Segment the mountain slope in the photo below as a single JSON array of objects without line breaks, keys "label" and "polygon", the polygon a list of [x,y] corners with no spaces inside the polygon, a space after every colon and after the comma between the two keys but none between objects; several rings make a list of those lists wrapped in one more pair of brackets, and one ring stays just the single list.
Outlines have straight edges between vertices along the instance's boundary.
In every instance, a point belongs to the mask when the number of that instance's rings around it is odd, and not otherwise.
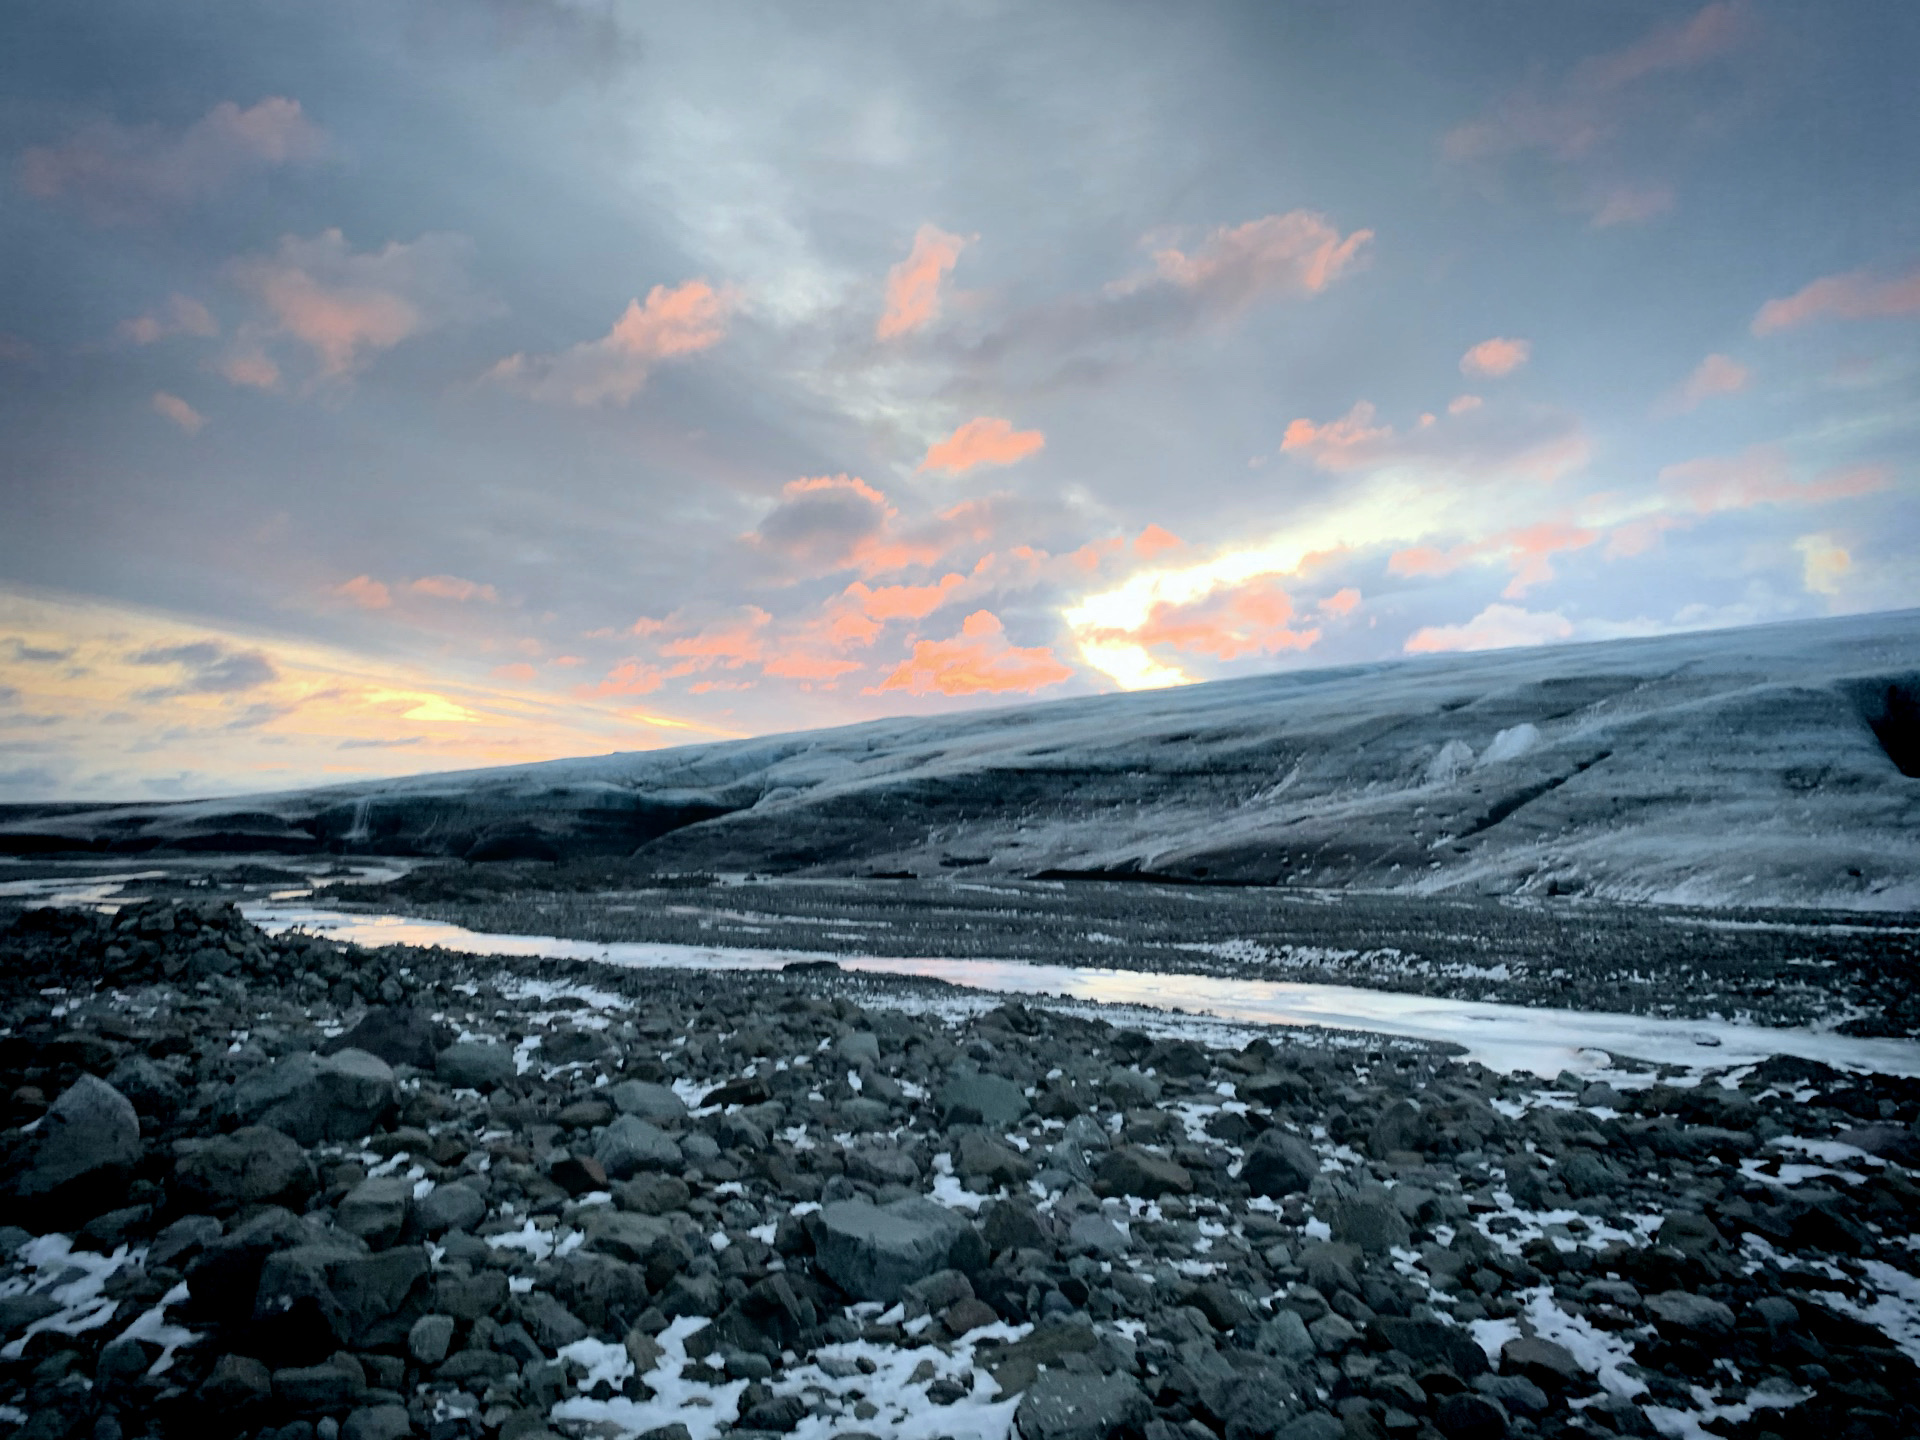
[{"label": "mountain slope", "polygon": [[1920,611],[1734,630],[1349,667],[716,744],[221,800],[106,807],[18,807],[0,814],[0,851],[302,850],[504,858],[629,854],[656,871],[771,871],[853,875],[892,873],[1142,874],[1195,882],[1592,894],[1627,899],[1920,908]]}]

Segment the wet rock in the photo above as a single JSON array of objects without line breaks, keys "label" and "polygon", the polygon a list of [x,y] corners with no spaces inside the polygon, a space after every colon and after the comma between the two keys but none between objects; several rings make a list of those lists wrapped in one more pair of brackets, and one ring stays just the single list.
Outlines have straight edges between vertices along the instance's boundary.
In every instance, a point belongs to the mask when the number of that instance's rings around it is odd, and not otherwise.
[{"label": "wet rock", "polygon": [[390,1066],[407,1065],[426,1071],[436,1069],[436,1056],[452,1039],[446,1027],[433,1021],[430,1016],[416,1009],[373,1006],[353,1028],[327,1042],[318,1049],[324,1057],[352,1048],[374,1055]]},{"label": "wet rock", "polygon": [[1307,1191],[1320,1172],[1320,1159],[1303,1139],[1278,1129],[1271,1129],[1262,1133],[1250,1148],[1244,1162],[1241,1177],[1255,1195],[1277,1198]]},{"label": "wet rock", "polygon": [[825,1207],[818,1217],[815,1245],[820,1267],[842,1290],[860,1300],[894,1303],[908,1286],[944,1268],[972,1268],[956,1263],[956,1255],[969,1241],[984,1250],[977,1232],[955,1213],[924,1199],[910,1198],[880,1208],[861,1200],[839,1202]]},{"label": "wet rock", "polygon": [[1015,1423],[1022,1440],[1108,1440],[1144,1426],[1152,1407],[1137,1381],[1126,1375],[1077,1374],[1061,1370],[1048,1370],[1024,1393],[1016,1414]]},{"label": "wet rock", "polygon": [[221,1214],[246,1206],[301,1203],[318,1185],[314,1168],[299,1144],[278,1130],[262,1126],[250,1126],[204,1142],[176,1162],[173,1179],[174,1189],[185,1204]]},{"label": "wet rock", "polygon": [[57,1098],[39,1122],[23,1167],[6,1182],[5,1197],[8,1206],[23,1215],[53,1208],[90,1215],[121,1193],[120,1186],[143,1154],[138,1114],[125,1096],[95,1075],[83,1074]]},{"label": "wet rock", "polygon": [[466,1041],[449,1045],[438,1052],[434,1060],[434,1070],[440,1080],[451,1086],[487,1091],[508,1083],[516,1077],[517,1069],[514,1052],[505,1046],[479,1041]]},{"label": "wet rock", "polygon": [[623,1114],[606,1127],[595,1143],[594,1156],[611,1179],[628,1180],[643,1170],[674,1170],[684,1162],[681,1147],[658,1127],[631,1114]]}]

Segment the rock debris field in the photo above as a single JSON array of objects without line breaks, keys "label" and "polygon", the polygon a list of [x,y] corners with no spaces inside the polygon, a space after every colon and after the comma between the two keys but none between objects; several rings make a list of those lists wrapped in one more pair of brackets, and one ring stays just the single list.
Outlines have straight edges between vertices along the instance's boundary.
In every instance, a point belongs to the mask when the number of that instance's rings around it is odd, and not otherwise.
[{"label": "rock debris field", "polygon": [[37,1440],[244,1436],[276,1440],[536,1440],[549,1435],[686,1440],[755,1435],[1049,1440],[1563,1436],[1894,1437],[1920,1434],[1920,1138],[1917,1082],[1784,1059],[1720,1074],[1619,1064],[1601,1081],[1502,1074],[1380,1037],[1251,1030],[1026,1006],[928,984],[852,978],[827,961],[767,974],[644,971],[265,936],[225,903],[153,900],[112,913],[31,910],[0,935],[0,1081],[7,1097],[0,1202],[0,1432]]}]

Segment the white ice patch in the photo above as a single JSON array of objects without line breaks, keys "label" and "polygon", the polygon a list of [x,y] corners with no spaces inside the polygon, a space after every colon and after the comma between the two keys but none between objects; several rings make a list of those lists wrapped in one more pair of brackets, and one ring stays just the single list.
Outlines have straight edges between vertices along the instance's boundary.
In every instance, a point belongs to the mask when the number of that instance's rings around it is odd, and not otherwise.
[{"label": "white ice patch", "polygon": [[169,1307],[184,1302],[189,1295],[189,1287],[184,1281],[169,1289],[158,1303],[137,1317],[117,1338],[142,1341],[160,1346],[162,1352],[145,1372],[149,1375],[161,1374],[171,1367],[175,1352],[184,1345],[193,1343],[199,1338],[196,1332],[166,1321],[165,1312]]},{"label": "white ice patch", "polygon": [[528,1218],[520,1230],[486,1237],[486,1243],[490,1248],[523,1251],[537,1262],[551,1258],[555,1252],[555,1232],[539,1229],[532,1218]]},{"label": "white ice patch", "polygon": [[[1010,1342],[1024,1337],[1032,1328],[995,1323],[969,1333],[943,1353],[938,1347],[905,1349],[859,1341],[820,1347],[810,1365],[788,1371],[771,1385],[776,1394],[796,1394],[826,1402],[827,1413],[805,1417],[793,1432],[794,1440],[819,1440],[849,1432],[869,1432],[897,1440],[936,1440],[945,1436],[965,1436],[972,1440],[1009,1440],[1019,1397],[996,1401],[997,1386],[990,1376],[974,1367],[975,1346],[984,1341]],[[936,1405],[927,1397],[928,1386],[943,1377],[967,1388],[967,1393],[950,1405]],[[870,1420],[856,1420],[852,1407],[862,1399],[880,1412]],[[917,1381],[912,1377],[923,1363],[930,1363],[934,1373]],[[863,1359],[874,1367],[871,1375],[858,1371]]]},{"label": "white ice patch", "polygon": [[106,1281],[124,1265],[142,1263],[146,1251],[131,1252],[123,1245],[110,1256],[73,1249],[71,1237],[56,1233],[32,1239],[16,1252],[17,1261],[36,1272],[30,1277],[17,1277],[0,1285],[0,1295],[41,1294],[62,1308],[30,1324],[22,1335],[0,1349],[0,1358],[12,1360],[22,1357],[27,1339],[43,1330],[75,1335],[110,1323],[118,1304],[102,1294]]},{"label": "white ice patch", "polygon": [[1622,1399],[1631,1400],[1646,1391],[1645,1384],[1624,1370],[1634,1354],[1631,1344],[1595,1327],[1583,1318],[1567,1314],[1555,1303],[1551,1286],[1540,1286],[1521,1293],[1525,1303],[1524,1314],[1538,1336],[1567,1348],[1581,1368],[1592,1374],[1603,1389]]},{"label": "white ice patch", "polygon": [[[620,1395],[603,1401],[580,1395],[560,1401],[551,1410],[553,1420],[604,1424],[612,1436],[629,1437],[678,1422],[686,1427],[692,1440],[714,1440],[739,1419],[739,1399],[747,1384],[744,1380],[714,1384],[688,1375],[693,1365],[685,1351],[685,1340],[712,1322],[702,1317],[680,1317],[656,1338],[664,1353],[658,1365],[641,1378],[653,1393],[652,1399],[636,1401]],[[587,1339],[560,1350],[562,1357],[575,1359],[589,1370],[588,1388],[600,1378],[617,1387],[636,1371],[623,1348]]]},{"label": "white ice patch", "polygon": [[1920,1364],[1920,1279],[1880,1260],[1865,1260],[1863,1266],[1867,1281],[1876,1293],[1871,1303],[1862,1305],[1830,1292],[1823,1297],[1829,1305],[1882,1331],[1911,1359]]}]

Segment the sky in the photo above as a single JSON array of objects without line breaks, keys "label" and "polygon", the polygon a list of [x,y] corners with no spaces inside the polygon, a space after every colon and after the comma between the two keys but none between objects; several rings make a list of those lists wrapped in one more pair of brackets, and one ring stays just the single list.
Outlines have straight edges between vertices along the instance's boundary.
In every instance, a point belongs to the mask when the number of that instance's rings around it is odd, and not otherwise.
[{"label": "sky", "polygon": [[1587,640],[1920,606],[1920,109],[1911,98],[1920,9],[1905,1],[1561,4],[1384,0],[1223,3],[618,4],[605,0],[336,0],[336,4],[99,2],[14,8],[0,79],[0,801],[190,797],[587,754],[1440,652]]}]

